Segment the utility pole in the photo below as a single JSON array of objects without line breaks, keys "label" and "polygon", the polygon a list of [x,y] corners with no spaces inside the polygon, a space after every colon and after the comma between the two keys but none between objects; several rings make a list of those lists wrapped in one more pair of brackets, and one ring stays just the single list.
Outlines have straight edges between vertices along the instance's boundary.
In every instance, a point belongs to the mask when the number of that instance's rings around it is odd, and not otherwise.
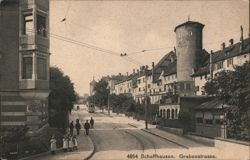
[{"label": "utility pole", "polygon": [[109,89],[108,96],[108,115],[110,115],[110,91]]},{"label": "utility pole", "polygon": [[148,112],[147,97],[147,69],[145,69],[145,129],[148,129]]}]

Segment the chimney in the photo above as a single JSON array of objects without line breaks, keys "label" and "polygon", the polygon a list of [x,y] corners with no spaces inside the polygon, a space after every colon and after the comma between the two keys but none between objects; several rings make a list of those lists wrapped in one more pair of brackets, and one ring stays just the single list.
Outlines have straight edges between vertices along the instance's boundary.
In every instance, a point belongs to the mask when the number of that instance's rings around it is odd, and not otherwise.
[{"label": "chimney", "polygon": [[243,28],[244,27],[240,26],[241,31],[240,44],[240,52],[242,52],[244,48],[242,47],[244,47],[243,36]]},{"label": "chimney", "polygon": [[225,49],[225,45],[224,41],[221,45],[221,50],[224,50]]},{"label": "chimney", "polygon": [[135,74],[135,69],[133,69],[133,74]]},{"label": "chimney", "polygon": [[126,72],[126,73],[128,77],[128,72]]},{"label": "chimney", "polygon": [[176,53],[176,48],[174,46],[174,53]]},{"label": "chimney", "polygon": [[234,44],[234,40],[231,38],[229,41],[229,46],[232,46]]},{"label": "chimney", "polygon": [[210,78],[212,82],[213,76],[213,64],[212,60],[213,56],[213,50],[211,50],[210,57],[210,63],[209,61],[210,69]]}]

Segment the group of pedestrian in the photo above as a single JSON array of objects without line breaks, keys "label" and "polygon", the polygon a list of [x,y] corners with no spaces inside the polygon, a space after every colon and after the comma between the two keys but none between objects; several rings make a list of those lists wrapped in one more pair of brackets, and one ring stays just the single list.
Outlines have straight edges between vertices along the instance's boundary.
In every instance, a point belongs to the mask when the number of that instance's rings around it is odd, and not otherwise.
[{"label": "group of pedestrian", "polygon": [[94,126],[94,120],[91,116],[90,123],[89,123],[87,119],[84,125],[85,133],[87,135],[89,135],[89,129],[92,128],[93,130]]},{"label": "group of pedestrian", "polygon": [[65,135],[63,138],[63,151],[65,152],[69,151],[71,152],[78,149],[78,147],[77,149],[78,143],[76,137],[77,136]]},{"label": "group of pedestrian", "polygon": [[[64,135],[63,140],[62,138],[63,144],[63,151],[65,152],[69,151],[71,152],[78,149],[77,148],[78,144],[76,136],[74,134],[74,128],[75,128],[77,132],[77,136],[79,136],[81,127],[81,125],[78,118],[77,120],[76,118],[76,122],[75,126],[73,121],[72,120],[69,126],[70,131],[69,135]],[[83,126],[84,126],[86,136],[87,135],[89,135],[89,130],[90,128],[94,128],[94,120],[91,116],[90,123],[87,119],[86,121]],[[55,154],[56,148],[56,140],[54,135],[53,135],[50,141],[51,150],[51,154]]]},{"label": "group of pedestrian", "polygon": [[[78,149],[78,144],[76,136],[73,136],[69,134],[70,135],[64,135],[63,140],[62,138],[63,144],[63,151],[66,152],[68,151],[71,152]],[[53,135],[50,141],[51,153],[53,155],[54,155],[57,149],[56,142],[57,142],[54,135]]]},{"label": "group of pedestrian", "polygon": [[79,120],[80,119],[76,119],[76,123],[75,126],[73,121],[72,121],[69,126],[70,130],[70,134],[73,135],[74,128],[76,128],[77,134],[78,135],[79,135],[81,127]]},{"label": "group of pedestrian", "polygon": [[[79,120],[80,119],[76,119],[76,123],[75,126],[73,121],[72,121],[69,126],[70,130],[70,134],[73,135],[74,129],[75,128],[76,128],[77,134],[78,135],[79,135],[81,127]],[[94,121],[93,117],[91,117],[90,122],[87,120],[86,121],[83,126],[84,126],[86,136],[87,135],[89,135],[89,130],[90,128],[94,128]]]}]

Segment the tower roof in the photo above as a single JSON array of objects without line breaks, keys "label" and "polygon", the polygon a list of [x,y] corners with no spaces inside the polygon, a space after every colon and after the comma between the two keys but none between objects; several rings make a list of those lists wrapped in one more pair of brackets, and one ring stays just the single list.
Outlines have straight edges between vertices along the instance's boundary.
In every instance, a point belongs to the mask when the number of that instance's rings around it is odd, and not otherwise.
[{"label": "tower roof", "polygon": [[197,25],[201,27],[202,29],[204,26],[204,25],[198,22],[192,21],[189,21],[185,22],[175,27],[174,32],[176,32],[176,29],[186,25]]}]

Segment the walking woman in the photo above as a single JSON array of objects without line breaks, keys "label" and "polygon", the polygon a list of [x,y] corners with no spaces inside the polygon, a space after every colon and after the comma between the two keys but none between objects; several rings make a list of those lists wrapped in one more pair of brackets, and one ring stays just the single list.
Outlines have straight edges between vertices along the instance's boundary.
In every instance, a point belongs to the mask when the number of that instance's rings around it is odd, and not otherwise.
[{"label": "walking woman", "polygon": [[55,136],[52,136],[51,140],[50,140],[51,154],[54,155],[56,150],[56,141]]}]

